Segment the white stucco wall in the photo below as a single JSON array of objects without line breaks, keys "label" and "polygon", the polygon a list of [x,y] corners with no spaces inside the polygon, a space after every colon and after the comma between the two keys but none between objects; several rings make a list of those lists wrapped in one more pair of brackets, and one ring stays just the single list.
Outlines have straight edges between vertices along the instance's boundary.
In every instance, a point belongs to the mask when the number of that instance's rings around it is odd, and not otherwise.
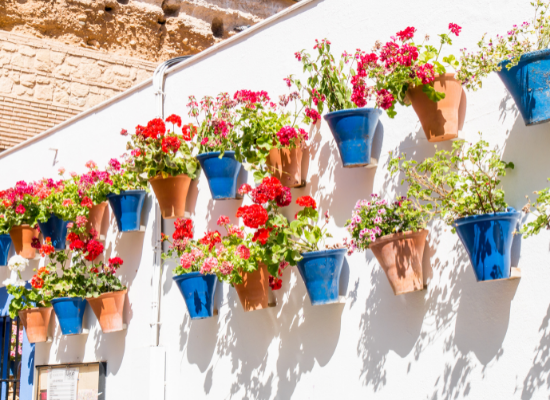
[{"label": "white stucco wall", "polygon": [[[442,224],[432,223],[424,256],[426,291],[395,297],[372,252],[346,257],[340,292],[348,298],[345,304],[312,307],[297,269],[286,270],[275,308],[244,314],[234,290],[226,285],[218,286],[219,317],[191,323],[181,296],[171,278],[172,265],[168,265],[163,276],[160,344],[166,351],[166,399],[360,399],[541,399],[550,397],[550,290],[549,233],[526,240],[517,239],[513,258],[523,272],[521,280],[476,284],[472,268],[458,237]],[[301,71],[293,52],[312,47],[315,38],[330,38],[336,54],[359,47],[369,50],[377,39],[384,40],[407,26],[416,26],[420,35],[431,34],[433,44],[451,21],[464,27],[461,36],[455,40],[456,48],[473,48],[483,33],[505,33],[510,26],[531,18],[530,0],[464,0],[460,2],[433,0],[378,2],[359,0],[318,0],[261,29],[254,32],[169,75],[166,80],[166,113],[186,114],[187,97],[241,89],[266,90],[275,98],[287,90],[282,78]],[[126,312],[127,332],[102,335],[93,313],[87,311],[86,323],[91,329],[89,336],[62,338],[56,325],[53,343],[36,345],[36,364],[108,360],[107,398],[146,398],[147,374],[138,373],[141,350],[150,345],[150,311],[153,252],[151,245],[152,210],[150,196],[143,217],[149,229],[144,233],[117,234],[115,221],[110,218],[106,255],[119,254],[125,261],[121,274],[130,287]],[[356,201],[374,192],[389,195],[406,190],[389,178],[385,168],[389,151],[405,151],[418,159],[433,154],[435,146],[427,141],[413,109],[399,107],[395,120],[383,116],[375,140],[375,155],[381,157],[378,169],[344,169],[326,122],[312,137],[307,187],[292,190],[293,197],[309,194],[334,216],[332,227],[337,241],[345,235],[344,225]],[[59,166],[82,173],[89,158],[101,165],[124,152],[126,139],[118,134],[121,128],[131,129],[155,116],[156,108],[150,85],[117,102],[15,152],[0,157],[0,188],[16,182],[54,176]],[[550,174],[550,133],[548,124],[526,128],[513,102],[496,74],[484,82],[484,90],[469,94],[464,135],[473,142],[482,130],[485,139],[502,148],[505,160],[514,162],[517,168],[503,181],[509,204],[520,210],[525,201],[524,196],[547,185],[546,179]],[[233,217],[241,201],[212,201],[206,180],[202,175],[189,194],[188,208],[196,225],[196,236],[214,226],[220,213]],[[286,217],[294,216],[295,207],[288,207]],[[450,142],[438,144],[438,148],[450,148]],[[56,159],[51,148],[59,149]]]}]

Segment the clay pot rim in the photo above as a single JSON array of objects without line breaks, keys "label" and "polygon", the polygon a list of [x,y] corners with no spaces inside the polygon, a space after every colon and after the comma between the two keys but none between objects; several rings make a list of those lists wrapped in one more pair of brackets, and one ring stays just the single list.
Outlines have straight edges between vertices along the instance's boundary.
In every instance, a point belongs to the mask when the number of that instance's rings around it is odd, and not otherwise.
[{"label": "clay pot rim", "polygon": [[343,248],[331,249],[325,249],[311,252],[301,253],[302,257],[305,258],[309,258],[316,257],[321,255],[325,255],[334,253],[343,252],[347,253],[348,249],[345,247],[341,247]]},{"label": "clay pot rim", "polygon": [[175,176],[169,176],[165,178],[161,175],[163,174],[159,174],[154,177],[149,179],[148,181],[152,183],[152,181],[162,180],[167,179],[183,179],[187,178],[191,179],[187,174],[183,173]]},{"label": "clay pot rim", "polygon": [[366,115],[377,114],[381,116],[383,112],[381,109],[377,108],[367,107],[362,108],[348,109],[337,110],[330,112],[322,116],[326,120],[331,119],[332,117],[349,115],[360,114]]},{"label": "clay pot rim", "polygon": [[20,313],[27,313],[33,311],[41,310],[44,309],[44,310],[51,309],[53,310],[53,306],[48,306],[50,307],[35,307],[23,310],[18,311],[18,315]]},{"label": "clay pot rim", "polygon": [[369,248],[376,247],[379,245],[385,244],[390,242],[424,235],[426,237],[429,232],[429,229],[421,229],[416,231],[411,231],[399,232],[387,235],[381,237],[376,239],[374,243],[369,244]]},{"label": "clay pot rim", "polygon": [[36,228],[32,228],[29,224],[24,224],[20,225],[15,225],[10,228],[10,231],[14,229],[22,229],[27,228],[31,229],[36,230]]},{"label": "clay pot rim", "polygon": [[128,290],[129,289],[122,289],[124,290],[108,292],[100,294],[98,297],[88,297],[84,298],[88,301],[91,300],[98,300],[104,298],[112,297],[116,295],[121,293],[126,294]]}]

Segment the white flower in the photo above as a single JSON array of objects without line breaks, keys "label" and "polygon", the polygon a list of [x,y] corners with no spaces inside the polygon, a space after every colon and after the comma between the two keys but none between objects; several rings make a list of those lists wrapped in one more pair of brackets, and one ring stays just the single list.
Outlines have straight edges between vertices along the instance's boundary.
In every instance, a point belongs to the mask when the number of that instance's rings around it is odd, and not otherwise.
[{"label": "white flower", "polygon": [[12,271],[24,271],[29,264],[29,261],[23,257],[19,255],[15,255],[10,258],[10,259],[8,263],[8,268]]},{"label": "white flower", "polygon": [[26,282],[24,280],[20,279],[17,271],[13,270],[12,270],[9,278],[3,281],[4,286],[10,286],[8,285],[15,286],[25,286]]}]

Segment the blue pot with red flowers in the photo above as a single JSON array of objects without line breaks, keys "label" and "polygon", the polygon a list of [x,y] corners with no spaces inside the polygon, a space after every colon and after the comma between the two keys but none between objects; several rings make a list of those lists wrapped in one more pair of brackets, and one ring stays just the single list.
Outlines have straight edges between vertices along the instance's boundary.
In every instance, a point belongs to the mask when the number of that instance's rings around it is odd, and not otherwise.
[{"label": "blue pot with red flowers", "polygon": [[233,199],[237,198],[237,180],[242,164],[236,160],[234,151],[225,151],[221,157],[222,152],[210,152],[197,155],[197,158],[206,176],[210,189],[213,200],[220,200]]},{"label": "blue pot with red flowers", "polygon": [[334,249],[310,252],[301,254],[303,258],[297,262],[297,266],[304,282],[312,305],[321,305],[339,302],[339,283],[345,255],[348,249],[342,248],[340,249]]},{"label": "blue pot with red flowers", "polygon": [[44,238],[50,237],[53,247],[57,250],[65,250],[66,246],[67,232],[68,229],[67,226],[71,221],[65,221],[54,214],[52,212],[49,218],[46,222],[38,221],[38,224]]},{"label": "blue pot with red flowers", "polygon": [[517,65],[508,69],[509,60],[502,61],[498,66],[502,69],[497,72],[502,81],[513,98],[527,126],[547,122],[550,118],[550,87],[548,84],[548,76],[550,72],[550,49],[543,50],[526,53],[521,56]]},{"label": "blue pot with red flowers", "polygon": [[345,168],[363,167],[371,163],[371,156],[372,144],[376,128],[379,122],[379,118],[382,113],[381,109],[367,108],[359,108],[355,109],[348,109],[336,111],[327,114],[323,117],[327,121],[338,147],[342,162]]},{"label": "blue pot with red flowers", "polygon": [[56,298],[51,301],[53,308],[58,320],[63,335],[74,335],[83,333],[83,318],[87,303],[86,299],[79,297],[64,297],[60,298]]},{"label": "blue pot with red flowers", "polygon": [[125,191],[122,191],[118,194],[113,193],[106,195],[116,220],[119,231],[123,232],[138,231],[141,229],[141,215],[146,194],[145,190],[129,190]]},{"label": "blue pot with red flowers", "polygon": [[6,266],[8,262],[9,257],[9,253],[12,246],[12,242],[11,238],[9,234],[3,234],[1,235],[0,236],[0,266]]},{"label": "blue pot with red flowers", "polygon": [[204,275],[199,272],[191,272],[182,275],[174,276],[173,279],[177,285],[184,299],[191,319],[196,320],[212,317],[214,314],[214,300],[217,281],[216,275],[210,274]]},{"label": "blue pot with red flowers", "polygon": [[458,219],[454,221],[454,226],[468,254],[472,264],[477,281],[487,281],[510,278],[511,274],[511,251],[513,240],[513,233],[515,232],[521,213],[510,207],[506,212],[500,212],[480,215],[470,216]]}]

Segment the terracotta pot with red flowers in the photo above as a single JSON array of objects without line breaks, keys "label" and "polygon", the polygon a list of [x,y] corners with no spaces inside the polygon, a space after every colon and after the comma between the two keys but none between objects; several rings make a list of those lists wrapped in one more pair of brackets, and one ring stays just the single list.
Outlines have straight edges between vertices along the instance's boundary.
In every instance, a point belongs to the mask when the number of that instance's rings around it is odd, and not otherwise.
[{"label": "terracotta pot with red flowers", "polygon": [[[36,251],[39,246],[38,238],[39,234],[37,229],[32,228],[28,225],[23,225],[19,226],[13,226],[9,233],[15,249],[15,253],[27,259],[33,259],[37,256]],[[33,245],[36,240],[37,245]]]},{"label": "terracotta pot with red flowers", "polygon": [[90,274],[93,278],[95,286],[92,291],[92,296],[87,297],[87,301],[98,320],[103,333],[107,333],[119,331],[125,329],[123,318],[124,305],[127,292],[127,288],[121,284],[120,280],[115,276],[115,272],[123,265],[123,261],[120,257],[109,258],[107,265],[102,263],[90,266]]},{"label": "terracotta pot with red flowers", "polygon": [[251,273],[247,272],[242,272],[242,283],[233,285],[239,297],[242,306],[245,312],[263,309],[267,308],[269,304],[268,298],[269,288],[269,276],[266,265],[261,261],[257,270]]},{"label": "terracotta pot with red flowers", "polygon": [[128,165],[128,169],[135,173],[142,184],[150,183],[158,201],[163,218],[171,219],[183,217],[185,212],[186,199],[191,180],[197,177],[198,161],[191,155],[192,149],[190,143],[196,132],[196,128],[191,124],[183,126],[182,132],[177,134],[176,129],[182,127],[181,117],[172,114],[165,121],[172,124],[172,129],[167,129],[164,120],[156,118],[148,122],[146,127],[138,125],[127,146],[131,151],[134,164]]},{"label": "terracotta pot with red flowers", "polygon": [[352,214],[352,219],[347,221],[347,228],[352,237],[349,247],[350,253],[356,250],[363,251],[370,248],[386,274],[391,287],[395,295],[424,290],[422,263],[424,248],[428,232],[425,228],[429,215],[424,209],[405,198],[401,198],[392,203],[379,199],[378,195],[373,194],[371,201],[364,200],[358,201]]},{"label": "terracotta pot with red flowers", "polygon": [[[443,45],[452,45],[451,35],[459,35],[461,27],[451,22],[448,32],[438,35],[441,43],[437,48],[427,43],[418,45],[414,42],[415,28],[409,27],[398,33],[382,46],[377,46],[373,53],[361,55],[358,62],[357,78],[354,78],[355,87],[375,95],[377,105],[386,110],[389,118],[396,116],[395,103],[407,106],[412,105],[419,118],[428,141],[437,142],[457,138],[465,115],[465,101],[460,81],[456,80],[453,73],[447,73],[447,68],[458,69],[459,63],[453,54],[440,58]],[[375,83],[374,87],[366,89],[366,78],[371,78]]]}]

